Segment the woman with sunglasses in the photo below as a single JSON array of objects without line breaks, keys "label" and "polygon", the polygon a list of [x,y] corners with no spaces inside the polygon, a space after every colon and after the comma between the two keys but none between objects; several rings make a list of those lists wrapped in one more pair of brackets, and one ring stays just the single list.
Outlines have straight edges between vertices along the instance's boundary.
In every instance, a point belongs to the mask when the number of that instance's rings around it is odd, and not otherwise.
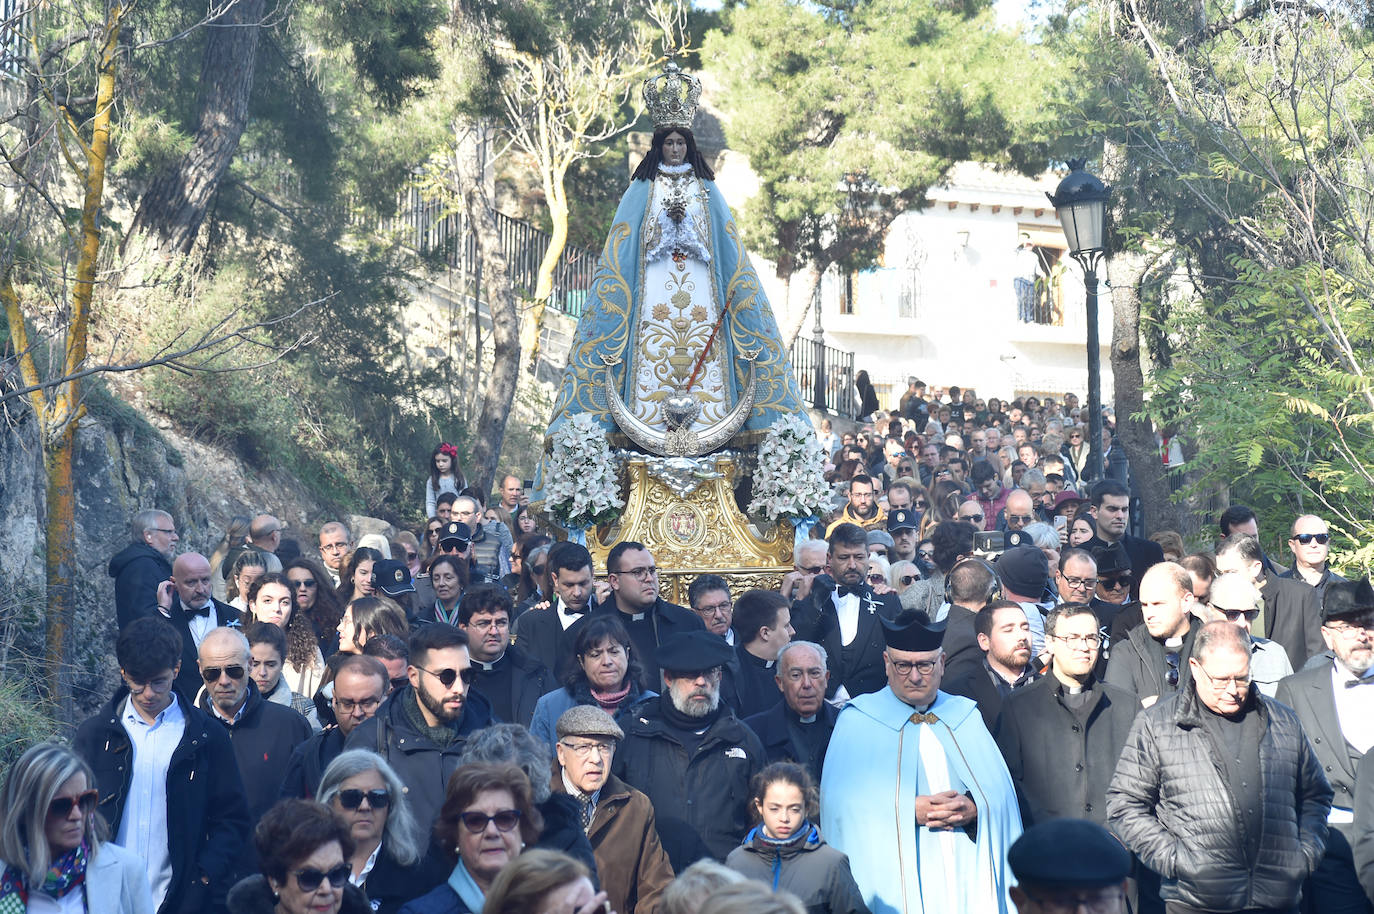
[{"label": "woman with sunglasses", "polygon": [[434,828],[435,837],[454,866],[445,883],[402,907],[400,914],[479,914],[499,872],[538,838],[544,822],[532,802],[530,781],[521,769],[513,765],[491,765],[478,763],[460,766],[448,781],[445,799]]},{"label": "woman with sunglasses", "polygon": [[98,797],[93,773],[85,761],[65,747],[44,742],[29,749],[10,767],[0,796],[0,911],[84,912],[88,914],[153,914],[153,903],[144,862],[134,854],[106,841],[108,830],[104,819],[97,813]]},{"label": "woman with sunglasses", "polygon": [[432,516],[427,519],[422,538],[422,569],[439,552],[438,545],[439,535],[446,523],[436,516]]},{"label": "woman with sunglasses", "polygon": [[435,887],[445,879],[446,869],[435,860],[424,860],[425,834],[411,812],[404,788],[397,774],[381,756],[367,750],[349,750],[338,755],[326,768],[317,791],[317,799],[340,815],[350,828],[356,846],[350,858],[350,882],[364,891],[375,912],[394,914],[407,901]]},{"label": "woman with sunglasses", "polygon": [[318,561],[305,557],[298,557],[287,564],[283,572],[296,599],[297,610],[309,620],[315,631],[318,645],[323,657],[332,656],[338,649],[338,626],[342,618],[344,607],[331,583],[331,577]]},{"label": "woman with sunglasses", "polygon": [[349,826],[334,812],[319,803],[293,798],[278,803],[265,813],[254,831],[254,844],[258,855],[261,874],[247,877],[235,885],[228,893],[226,904],[229,914],[367,914],[371,909],[364,893],[350,882],[349,859],[356,849]]}]

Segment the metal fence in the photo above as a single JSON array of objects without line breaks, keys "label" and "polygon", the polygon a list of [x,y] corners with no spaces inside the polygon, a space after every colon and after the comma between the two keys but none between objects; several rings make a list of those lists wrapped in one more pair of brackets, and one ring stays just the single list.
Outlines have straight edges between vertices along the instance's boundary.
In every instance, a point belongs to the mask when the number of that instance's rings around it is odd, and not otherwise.
[{"label": "metal fence", "polygon": [[[450,211],[441,203],[425,198],[415,186],[402,193],[396,217],[384,221],[384,228],[404,230],[403,242],[423,256],[440,257],[452,269],[475,276],[478,259],[476,234],[464,213]],[[518,294],[528,298],[533,296],[537,287],[539,266],[551,242],[549,234],[529,224],[497,211],[496,222],[500,245],[506,256],[512,282]],[[574,317],[580,316],[599,260],[592,252],[569,245],[564,249],[554,269],[552,293],[546,305]]]},{"label": "metal fence", "polygon": [[797,338],[792,345],[790,355],[793,370],[803,395],[803,401],[815,408],[846,418],[855,418],[854,353],[835,349],[813,339]]}]

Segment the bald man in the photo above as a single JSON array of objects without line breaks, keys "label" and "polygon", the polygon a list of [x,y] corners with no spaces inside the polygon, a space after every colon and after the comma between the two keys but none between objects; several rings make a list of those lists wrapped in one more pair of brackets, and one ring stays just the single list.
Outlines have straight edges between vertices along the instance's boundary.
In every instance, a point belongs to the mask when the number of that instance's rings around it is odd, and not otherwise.
[{"label": "bald man", "polygon": [[202,641],[211,630],[222,626],[239,627],[239,610],[212,597],[212,575],[209,560],[200,553],[190,552],[178,556],[173,563],[171,579],[161,583],[156,591],[159,613],[182,635],[183,645],[181,666],[174,687],[189,702],[194,703],[202,681],[196,670],[197,651]]},{"label": "bald man", "polygon": [[1149,567],[1140,583],[1140,601],[1144,622],[1130,630],[1126,638],[1112,645],[1105,675],[1106,682],[1132,692],[1146,708],[1187,688],[1190,674],[1189,659],[1195,634],[1202,624],[1195,612],[1196,603],[1190,573],[1177,563],[1162,562]]},{"label": "bald man", "polygon": [[1001,519],[1003,532],[1020,531],[1038,519],[1033,499],[1029,493],[1019,488],[1011,491],[1008,495]]},{"label": "bald man", "polygon": [[1292,523],[1288,544],[1295,560],[1294,566],[1280,574],[1280,578],[1301,580],[1317,589],[1319,593],[1324,593],[1326,587],[1331,581],[1344,582],[1345,578],[1331,570],[1328,563],[1330,533],[1328,525],[1318,515],[1301,515]]},{"label": "bald man", "polygon": [[1276,695],[1279,681],[1293,673],[1291,663],[1282,646],[1271,640],[1257,636],[1254,631],[1263,607],[1263,596],[1257,586],[1243,574],[1231,572],[1219,575],[1212,582],[1207,602],[1208,621],[1226,620],[1240,627],[1249,636],[1251,647],[1251,678],[1262,693],[1271,697]]}]

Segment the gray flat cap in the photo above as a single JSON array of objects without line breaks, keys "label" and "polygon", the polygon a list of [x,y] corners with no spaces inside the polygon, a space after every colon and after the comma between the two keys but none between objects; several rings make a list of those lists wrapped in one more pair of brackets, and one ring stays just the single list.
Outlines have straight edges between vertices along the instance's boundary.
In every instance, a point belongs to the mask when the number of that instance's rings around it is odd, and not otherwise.
[{"label": "gray flat cap", "polygon": [[578,705],[563,713],[556,722],[556,733],[558,740],[568,736],[605,737],[620,740],[624,738],[624,733],[607,712],[594,705]]}]

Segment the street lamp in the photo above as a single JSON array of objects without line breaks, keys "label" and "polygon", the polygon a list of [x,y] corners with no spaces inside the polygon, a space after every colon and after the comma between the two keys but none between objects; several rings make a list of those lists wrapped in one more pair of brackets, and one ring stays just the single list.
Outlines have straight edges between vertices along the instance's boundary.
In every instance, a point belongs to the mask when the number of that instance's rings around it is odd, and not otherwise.
[{"label": "street lamp", "polygon": [[1058,185],[1055,194],[1047,196],[1057,211],[1071,256],[1084,268],[1086,298],[1089,431],[1089,453],[1085,476],[1094,479],[1103,478],[1102,455],[1102,422],[1099,337],[1097,299],[1097,267],[1104,253],[1105,213],[1110,191],[1098,178],[1084,170],[1085,159],[1069,159],[1070,172]]}]

